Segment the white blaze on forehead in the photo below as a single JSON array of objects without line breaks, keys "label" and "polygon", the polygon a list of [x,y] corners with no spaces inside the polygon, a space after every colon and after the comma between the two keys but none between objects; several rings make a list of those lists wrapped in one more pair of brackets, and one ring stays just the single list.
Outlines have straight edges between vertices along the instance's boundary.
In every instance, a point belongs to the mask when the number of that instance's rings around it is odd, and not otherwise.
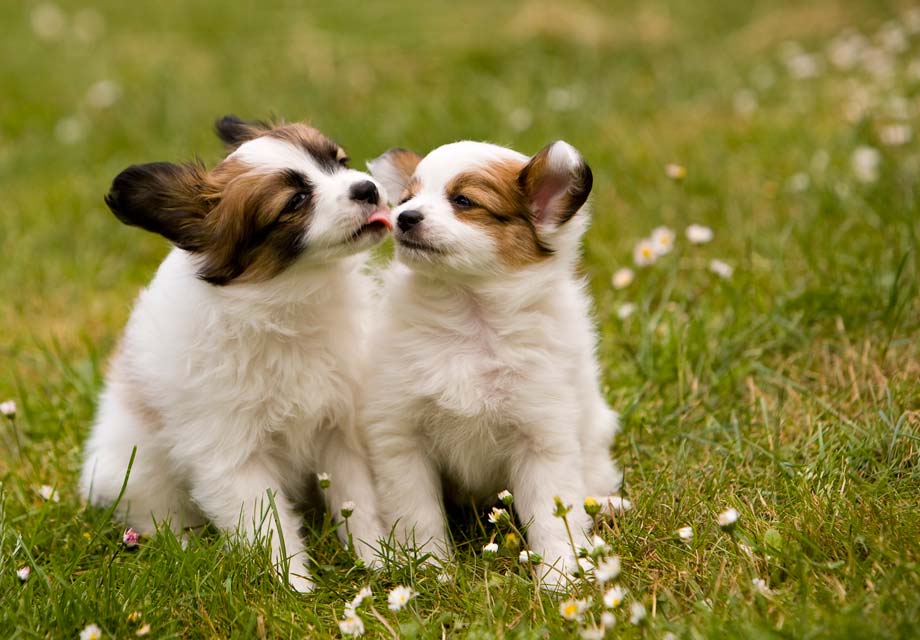
[{"label": "white blaze on forehead", "polygon": [[462,141],[441,146],[429,153],[419,164],[415,173],[420,179],[424,190],[441,188],[458,174],[473,171],[494,162],[513,161],[526,162],[529,157],[513,150],[493,144],[470,141]]},{"label": "white blaze on forehead", "polygon": [[244,143],[226,159],[236,159],[252,166],[268,169],[293,169],[306,173],[319,171],[319,167],[308,153],[284,140],[263,136]]}]

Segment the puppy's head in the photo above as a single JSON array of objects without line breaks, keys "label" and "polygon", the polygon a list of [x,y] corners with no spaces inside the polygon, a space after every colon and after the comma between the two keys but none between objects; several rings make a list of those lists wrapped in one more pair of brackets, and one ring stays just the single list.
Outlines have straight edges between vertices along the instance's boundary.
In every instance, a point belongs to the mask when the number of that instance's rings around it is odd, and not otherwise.
[{"label": "puppy's head", "polygon": [[555,253],[569,251],[583,226],[572,221],[582,209],[592,189],[592,172],[580,155],[571,145],[561,141],[553,142],[532,157],[492,144],[465,141],[439,147],[423,158],[405,149],[393,149],[367,164],[372,173],[399,203],[393,212],[396,223],[395,238],[398,258],[412,268],[446,270],[469,275],[492,275],[520,269],[550,259]]},{"label": "puppy's head", "polygon": [[198,258],[199,277],[215,285],[269,280],[297,262],[326,262],[365,250],[382,240],[392,226],[383,188],[367,174],[348,168],[348,156],[340,146],[315,129],[300,123],[273,126],[262,122],[245,122],[230,115],[216,122],[217,133],[228,147],[228,156],[210,172],[200,163],[185,164],[155,163],[131,166],[116,177],[105,202],[121,221],[158,233]]}]

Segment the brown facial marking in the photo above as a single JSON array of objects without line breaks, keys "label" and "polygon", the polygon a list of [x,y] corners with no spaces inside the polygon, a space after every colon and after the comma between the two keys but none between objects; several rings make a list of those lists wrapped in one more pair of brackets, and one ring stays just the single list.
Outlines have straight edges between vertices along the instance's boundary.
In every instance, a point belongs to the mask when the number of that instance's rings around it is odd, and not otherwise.
[{"label": "brown facial marking", "polygon": [[[121,221],[162,235],[179,247],[196,255],[200,261],[199,277],[213,284],[263,281],[278,275],[305,251],[304,240],[313,210],[313,186],[305,176],[293,170],[263,171],[230,157],[210,172],[201,164],[154,163],[129,167],[116,177],[105,202]],[[347,158],[342,148],[315,129],[300,123],[283,125],[257,133],[264,123],[248,123],[228,117],[218,122],[217,131],[228,145],[241,144],[249,134],[273,136],[305,150],[326,170],[333,171]],[[292,197],[299,193],[305,195],[297,207],[290,206]],[[241,137],[231,136],[231,130]]]},{"label": "brown facial marking", "polygon": [[[452,204],[459,220],[484,228],[496,240],[502,260],[509,266],[520,267],[535,263],[551,255],[553,251],[542,242],[533,223],[527,200],[518,183],[518,175],[524,166],[524,162],[506,161],[492,163],[475,171],[460,174],[454,177],[445,189],[445,196]],[[463,195],[472,202],[472,206],[465,207],[452,202],[457,195]]]}]

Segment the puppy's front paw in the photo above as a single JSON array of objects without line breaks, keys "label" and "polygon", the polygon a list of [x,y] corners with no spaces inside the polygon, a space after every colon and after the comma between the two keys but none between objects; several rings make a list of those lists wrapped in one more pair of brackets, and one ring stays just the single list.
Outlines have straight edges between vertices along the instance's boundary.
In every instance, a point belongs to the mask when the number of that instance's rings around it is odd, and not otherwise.
[{"label": "puppy's front paw", "polygon": [[627,511],[631,509],[632,505],[631,501],[620,496],[614,495],[593,497],[601,507],[600,514],[610,518],[614,515],[622,515]]}]

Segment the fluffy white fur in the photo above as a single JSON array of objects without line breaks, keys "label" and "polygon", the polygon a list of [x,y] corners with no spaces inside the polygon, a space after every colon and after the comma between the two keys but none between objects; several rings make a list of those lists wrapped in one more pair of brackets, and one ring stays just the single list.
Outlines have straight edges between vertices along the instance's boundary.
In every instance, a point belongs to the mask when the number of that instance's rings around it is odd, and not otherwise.
[{"label": "fluffy white fur", "polygon": [[[527,525],[528,543],[553,567],[543,579],[546,586],[558,587],[575,564],[563,521],[553,516],[555,496],[574,508],[568,516],[576,537],[593,525],[581,507],[586,496],[597,496],[607,505],[622,503],[604,499],[619,490],[622,476],[611,461],[609,450],[618,419],[601,395],[589,301],[582,279],[575,274],[580,239],[589,219],[585,207],[561,226],[550,215],[535,221],[542,238],[555,251],[551,257],[522,268],[503,267],[495,240],[487,232],[457,218],[444,190],[453,176],[505,160],[527,161],[526,156],[494,145],[463,141],[436,149],[418,164],[414,176],[421,189],[392,212],[419,211],[425,215],[421,237],[443,253],[430,254],[403,247],[397,232],[397,258],[385,274],[384,295],[371,343],[374,371],[364,414],[384,524],[395,527],[397,539],[443,558],[450,556],[442,495],[492,502],[501,489],[511,489],[518,518]],[[561,141],[548,148],[548,167],[562,183],[583,161],[575,149]],[[368,166],[396,198],[406,181],[383,155]],[[550,209],[562,192],[545,194]]]},{"label": "fluffy white fur", "polygon": [[[265,282],[214,286],[198,279],[196,256],[176,248],[166,258],[149,287],[140,294],[109,372],[87,448],[81,489],[94,504],[107,505],[115,502],[124,481],[133,447],[137,455],[117,514],[131,526],[148,535],[162,522],[177,532],[208,520],[224,530],[270,539],[274,561],[282,567],[281,537],[290,562],[288,580],[301,592],[312,588],[295,505],[309,484],[310,473],[329,472],[328,505],[338,519],[341,504],[351,499],[357,506],[348,523],[360,556],[369,564],[375,561],[373,546],[382,534],[365,445],[355,423],[365,366],[365,339],[372,285],[362,271],[364,259],[351,250],[334,252],[334,237],[350,234],[352,219],[365,216],[347,203],[347,186],[370,176],[346,169],[324,177],[306,154],[281,141],[257,139],[243,144],[235,153],[258,170],[290,167],[307,173],[317,186],[317,203],[308,239],[323,257],[310,252],[279,275]],[[281,529],[269,508],[268,491],[273,494]]]}]

